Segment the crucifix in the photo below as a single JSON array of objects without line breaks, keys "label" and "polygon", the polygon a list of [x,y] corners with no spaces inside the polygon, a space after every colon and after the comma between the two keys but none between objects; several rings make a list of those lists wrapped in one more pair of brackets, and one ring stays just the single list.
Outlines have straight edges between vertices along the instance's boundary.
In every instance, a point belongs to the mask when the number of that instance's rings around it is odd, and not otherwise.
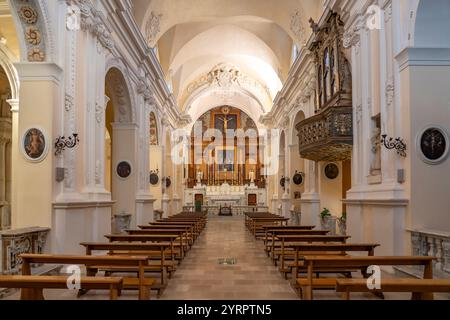
[{"label": "crucifix", "polygon": [[232,118],[228,118],[227,115],[224,115],[224,117],[218,118],[219,120],[223,121],[224,125],[224,131],[227,131],[228,127],[228,123],[233,120]]}]

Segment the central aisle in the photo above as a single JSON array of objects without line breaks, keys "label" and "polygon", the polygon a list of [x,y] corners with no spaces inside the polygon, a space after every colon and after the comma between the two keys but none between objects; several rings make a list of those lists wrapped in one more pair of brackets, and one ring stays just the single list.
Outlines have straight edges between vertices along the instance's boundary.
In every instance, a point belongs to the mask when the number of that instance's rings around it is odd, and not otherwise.
[{"label": "central aisle", "polygon": [[[260,300],[265,299],[277,300],[299,299],[289,284],[271,263],[269,258],[265,255],[262,242],[256,241],[245,229],[243,217],[209,217],[207,227],[176,271],[160,299],[167,300],[176,300],[195,299],[204,300],[235,299]],[[220,265],[218,259],[237,258],[237,265]]]}]

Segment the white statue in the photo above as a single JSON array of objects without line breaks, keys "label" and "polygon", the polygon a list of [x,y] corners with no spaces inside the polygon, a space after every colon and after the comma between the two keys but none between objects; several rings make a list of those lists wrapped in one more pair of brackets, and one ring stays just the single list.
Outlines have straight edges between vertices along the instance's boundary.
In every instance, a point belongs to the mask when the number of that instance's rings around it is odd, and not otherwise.
[{"label": "white statue", "polygon": [[197,183],[200,184],[201,184],[201,180],[203,179],[203,172],[199,171],[197,173]]},{"label": "white statue", "polygon": [[249,177],[252,184],[254,184],[255,180],[255,174],[253,170],[251,170],[249,174]]}]

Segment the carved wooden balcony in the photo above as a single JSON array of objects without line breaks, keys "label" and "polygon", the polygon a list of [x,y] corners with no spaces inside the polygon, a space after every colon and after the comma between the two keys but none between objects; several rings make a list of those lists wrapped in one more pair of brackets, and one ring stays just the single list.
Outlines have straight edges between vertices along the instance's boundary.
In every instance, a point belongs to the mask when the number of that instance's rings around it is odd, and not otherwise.
[{"label": "carved wooden balcony", "polygon": [[322,112],[299,123],[296,128],[298,132],[299,142],[299,150],[302,158],[317,161],[343,161],[351,159],[353,141],[352,106],[333,106],[325,109]]}]

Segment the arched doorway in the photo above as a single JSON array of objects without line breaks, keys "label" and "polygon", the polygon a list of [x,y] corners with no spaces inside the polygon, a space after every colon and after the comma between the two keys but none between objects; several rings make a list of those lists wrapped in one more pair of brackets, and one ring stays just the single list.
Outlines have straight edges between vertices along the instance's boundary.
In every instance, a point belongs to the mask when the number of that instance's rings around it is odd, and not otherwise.
[{"label": "arched doorway", "polygon": [[137,177],[136,168],[136,148],[137,128],[133,122],[133,114],[131,101],[126,81],[121,71],[116,68],[111,68],[106,75],[106,80],[105,93],[109,100],[106,106],[105,115],[105,129],[104,133],[105,141],[105,189],[111,193],[111,197],[114,202],[112,212],[113,216],[120,214],[129,214],[132,216],[131,225],[135,225],[135,211],[136,181]]},{"label": "arched doorway", "polygon": [[12,160],[11,153],[12,123],[12,117],[11,108],[8,102],[8,100],[12,98],[11,88],[8,77],[4,69],[0,65],[0,230],[9,229],[11,225],[11,184],[12,180],[11,171],[11,164]]}]

